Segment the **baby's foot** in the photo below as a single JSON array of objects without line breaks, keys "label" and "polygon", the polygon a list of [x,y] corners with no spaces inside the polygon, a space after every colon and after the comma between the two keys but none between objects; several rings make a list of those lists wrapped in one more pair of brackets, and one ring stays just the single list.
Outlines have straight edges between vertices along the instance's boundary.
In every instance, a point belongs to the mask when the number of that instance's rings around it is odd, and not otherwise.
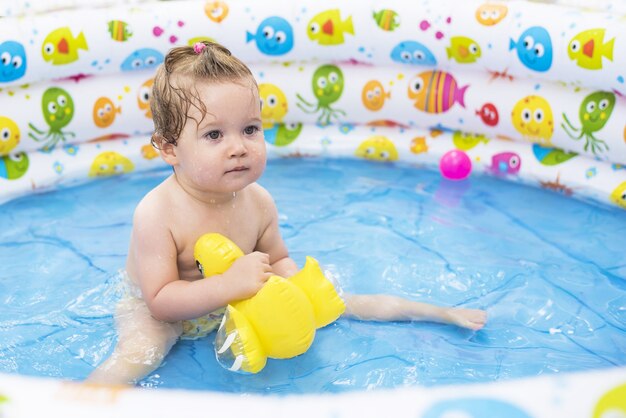
[{"label": "baby's foot", "polygon": [[487,321],[487,314],[485,311],[476,309],[454,308],[449,309],[449,316],[452,324],[465,328],[476,330],[482,329],[485,325]]}]

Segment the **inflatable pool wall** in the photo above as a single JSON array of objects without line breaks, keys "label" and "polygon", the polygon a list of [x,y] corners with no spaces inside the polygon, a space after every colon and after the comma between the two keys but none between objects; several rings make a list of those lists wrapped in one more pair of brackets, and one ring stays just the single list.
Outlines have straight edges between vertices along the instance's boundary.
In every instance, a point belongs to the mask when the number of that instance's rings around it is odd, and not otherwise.
[{"label": "inflatable pool wall", "polygon": [[0,128],[2,132],[0,174],[4,200],[34,190],[44,189],[71,179],[111,175],[150,167],[161,163],[147,141],[152,126],[148,104],[153,71],[170,47],[209,38],[224,44],[254,68],[266,106],[264,110],[266,137],[273,156],[345,156],[437,166],[445,153],[454,149],[472,162],[472,174],[485,173],[550,189],[565,194],[625,206],[626,184],[626,48],[624,16],[522,1],[497,3],[443,1],[415,3],[400,0],[364,3],[355,0],[342,2],[318,1],[313,5],[305,2],[203,1],[142,2],[115,7],[20,15],[20,10],[8,10],[0,28],[0,47],[3,69],[0,73]]},{"label": "inflatable pool wall", "polygon": [[[148,141],[152,126],[148,103],[154,70],[170,47],[210,38],[225,45],[252,67],[260,86],[266,139],[272,157],[322,156],[364,158],[383,162],[402,161],[418,166],[439,167],[453,150],[469,164],[464,175],[485,174],[546,188],[556,192],[626,208],[626,7],[613,2],[594,2],[594,10],[519,1],[500,2],[462,1],[276,1],[211,1],[127,2],[100,0],[82,9],[76,0],[55,0],[41,3],[13,1],[0,5],[0,134],[0,201],[79,180],[149,169],[162,163]],[[626,368],[553,376],[465,387],[414,388],[363,394],[279,398],[237,397],[176,391],[145,391],[0,375],[0,417],[126,415],[149,411],[157,416],[178,412],[183,399],[187,416],[201,415],[205,408],[245,412],[253,405],[259,416],[378,416],[382,405],[393,406],[395,415],[433,417],[460,411],[475,416],[545,417],[560,416],[599,417],[606,413],[626,413]]]}]

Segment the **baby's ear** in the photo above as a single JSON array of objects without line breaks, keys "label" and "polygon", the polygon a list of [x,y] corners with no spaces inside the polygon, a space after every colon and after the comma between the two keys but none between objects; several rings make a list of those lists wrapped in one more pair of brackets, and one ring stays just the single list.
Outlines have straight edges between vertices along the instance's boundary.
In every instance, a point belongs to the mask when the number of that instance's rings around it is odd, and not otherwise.
[{"label": "baby's ear", "polygon": [[158,149],[162,159],[168,164],[173,166],[177,163],[176,150],[176,146],[168,142],[164,137],[160,135],[154,134],[152,138],[152,142],[157,149]]}]

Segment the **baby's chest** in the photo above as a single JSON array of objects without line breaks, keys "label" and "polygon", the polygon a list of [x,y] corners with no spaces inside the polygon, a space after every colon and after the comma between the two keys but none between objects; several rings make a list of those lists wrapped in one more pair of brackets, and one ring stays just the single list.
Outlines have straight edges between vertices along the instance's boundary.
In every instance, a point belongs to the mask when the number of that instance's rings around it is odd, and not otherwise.
[{"label": "baby's chest", "polygon": [[184,250],[188,258],[193,255],[193,248],[197,240],[203,235],[209,233],[220,233],[237,244],[242,250],[246,254],[254,251],[257,241],[265,227],[259,217],[253,213],[249,213],[246,217],[228,217],[210,216],[194,219],[190,219],[178,228],[179,232],[175,239],[179,243],[178,248]]}]

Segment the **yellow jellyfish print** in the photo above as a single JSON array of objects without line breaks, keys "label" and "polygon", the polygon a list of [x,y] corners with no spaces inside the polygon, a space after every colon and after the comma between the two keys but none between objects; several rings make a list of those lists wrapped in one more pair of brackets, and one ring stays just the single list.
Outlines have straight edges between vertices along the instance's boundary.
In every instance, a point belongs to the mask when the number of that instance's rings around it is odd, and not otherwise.
[{"label": "yellow jellyfish print", "polygon": [[610,200],[617,205],[625,209],[626,209],[626,181],[622,182],[619,186],[614,189],[610,196]]},{"label": "yellow jellyfish print", "polygon": [[18,125],[11,119],[7,117],[0,116],[0,156],[9,154],[8,153],[16,147],[20,140],[20,131]]},{"label": "yellow jellyfish print", "polygon": [[511,115],[514,128],[526,139],[533,142],[537,142],[545,146],[551,146],[551,140],[554,130],[554,120],[552,110],[549,104],[543,97],[532,95],[524,98],[517,102],[512,111]]},{"label": "yellow jellyfish print", "polygon": [[91,177],[101,177],[117,175],[130,172],[134,170],[134,165],[130,159],[114,151],[108,151],[100,154],[95,158],[90,168],[88,176]]},{"label": "yellow jellyfish print", "polygon": [[282,122],[288,110],[287,98],[281,89],[276,85],[268,83],[263,83],[259,85],[259,93],[262,106],[261,115],[263,123],[263,129],[270,129],[274,124]]},{"label": "yellow jellyfish print", "polygon": [[380,110],[383,106],[386,99],[391,97],[389,92],[385,92],[383,85],[377,80],[369,80],[363,88],[361,98],[363,103],[366,108],[372,111],[376,111]]},{"label": "yellow jellyfish print", "polygon": [[152,119],[152,114],[150,108],[150,98],[152,94],[152,87],[155,79],[150,79],[143,83],[139,90],[137,98],[138,104],[140,110],[144,111],[147,118]]},{"label": "yellow jellyfish print", "polygon": [[393,142],[385,136],[372,136],[361,143],[355,152],[355,156],[371,160],[388,162],[386,161],[394,161],[398,159],[398,152]]},{"label": "yellow jellyfish print", "polygon": [[115,106],[112,100],[106,97],[99,97],[94,104],[92,115],[95,125],[101,128],[105,128],[109,126],[114,122],[116,115],[121,113],[121,107],[115,107]]},{"label": "yellow jellyfish print", "polygon": [[491,26],[495,25],[505,18],[508,12],[508,8],[504,5],[494,4],[485,3],[478,8],[475,14],[477,21],[481,24],[487,26]]}]

